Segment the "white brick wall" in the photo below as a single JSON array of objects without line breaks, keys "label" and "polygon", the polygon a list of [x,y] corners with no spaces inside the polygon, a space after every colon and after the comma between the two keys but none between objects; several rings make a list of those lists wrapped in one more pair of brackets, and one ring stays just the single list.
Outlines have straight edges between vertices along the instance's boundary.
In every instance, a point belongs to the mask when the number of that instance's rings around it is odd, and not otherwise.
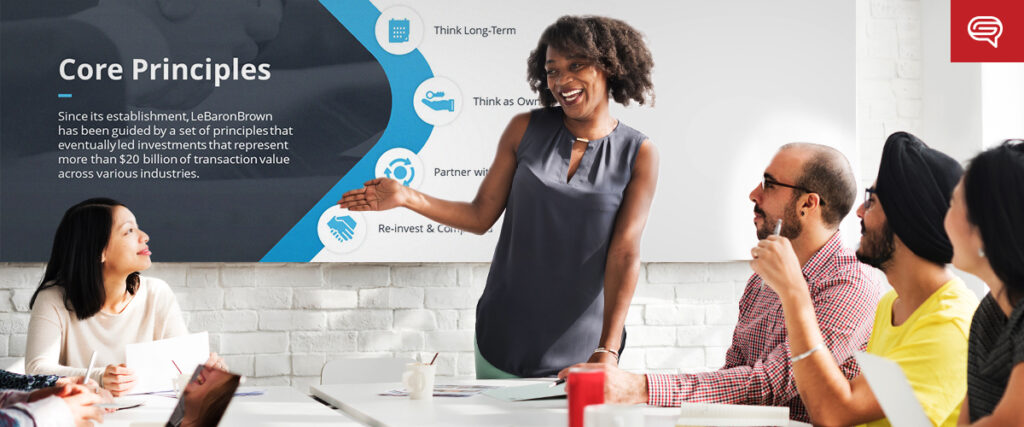
[{"label": "white brick wall", "polygon": [[[417,352],[441,351],[438,368],[441,375],[474,375],[473,340],[475,309],[487,272],[487,264],[371,265],[299,264],[157,264],[145,274],[161,277],[173,286],[191,331],[209,330],[213,349],[222,353],[233,370],[254,377],[254,384],[308,384],[315,381],[325,361],[342,357],[411,357]],[[736,318],[736,301],[749,272],[745,262],[718,264],[648,264],[643,270],[636,298],[628,316],[629,347],[622,365],[634,369],[708,369],[720,364]],[[40,279],[42,266],[33,264],[0,264],[0,362],[9,363],[24,355],[28,315],[27,298]]]},{"label": "white brick wall", "polygon": [[902,130],[921,135],[922,131],[922,71],[921,2],[916,0],[857,0],[857,134],[860,156],[862,184],[870,185],[876,175],[885,139],[891,133]]},{"label": "white brick wall", "polygon": [[[473,346],[474,308],[487,274],[488,264],[370,265],[317,264],[202,264],[157,264],[146,274],[166,280],[178,296],[191,330],[209,330],[213,348],[222,353],[233,370],[252,377],[250,385],[306,385],[317,382],[324,361],[347,357],[409,357],[418,352],[440,351],[438,373],[444,375],[474,375]],[[637,294],[627,318],[629,346],[620,364],[629,369],[672,370],[705,370],[721,366],[737,315],[737,302],[750,271],[745,262],[724,263],[657,263],[644,265]],[[895,130],[915,131],[920,125],[921,105],[920,2],[909,0],[857,0],[857,122],[861,177],[874,177],[885,136]],[[24,354],[28,316],[27,301],[42,276],[42,264],[0,264],[0,367],[14,366]]]}]

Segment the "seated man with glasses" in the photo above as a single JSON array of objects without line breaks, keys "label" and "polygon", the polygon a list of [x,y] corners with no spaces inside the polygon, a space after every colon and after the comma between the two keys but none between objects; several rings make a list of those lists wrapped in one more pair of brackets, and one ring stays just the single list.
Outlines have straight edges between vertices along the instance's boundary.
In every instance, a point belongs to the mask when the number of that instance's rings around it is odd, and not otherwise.
[{"label": "seated man with glasses", "polygon": [[[862,232],[857,259],[883,271],[892,287],[878,305],[867,352],[888,358],[898,363],[906,375],[932,424],[938,426],[955,426],[967,384],[967,348],[971,319],[978,302],[976,296],[945,266],[952,260],[953,248],[943,225],[953,190],[964,170],[957,161],[927,146],[911,134],[899,131],[889,137],[884,148],[875,186],[866,190],[864,202],[858,210]],[[815,322],[815,310],[803,278],[795,274],[796,260],[785,238],[769,237],[758,244],[752,266],[781,297],[792,352],[808,355],[792,367],[798,390],[814,424],[890,426],[877,399],[863,376],[847,379],[829,353],[819,350],[824,335]]]},{"label": "seated man with glasses", "polygon": [[[804,285],[813,305],[812,318],[820,325],[824,346],[839,361],[841,374],[852,379],[859,372],[852,353],[864,349],[871,330],[871,322],[881,287],[880,277],[856,259],[853,251],[843,246],[838,227],[855,203],[857,188],[854,175],[847,159],[838,150],[817,144],[793,143],[782,147],[765,170],[762,180],[749,196],[754,205],[754,222],[758,239],[771,237],[780,219],[779,234],[790,241],[796,264],[795,273],[807,281]],[[791,351],[783,316],[783,302],[757,273],[749,279],[739,306],[739,317],[724,367],[716,371],[674,375],[628,373],[610,365],[592,364],[576,365],[603,369],[606,373],[606,402],[641,403],[663,406],[679,406],[683,401],[758,405],[789,406],[791,419],[809,421],[809,415],[798,394],[792,371],[792,362],[803,357],[802,348]],[[751,253],[757,262],[756,249]]]}]

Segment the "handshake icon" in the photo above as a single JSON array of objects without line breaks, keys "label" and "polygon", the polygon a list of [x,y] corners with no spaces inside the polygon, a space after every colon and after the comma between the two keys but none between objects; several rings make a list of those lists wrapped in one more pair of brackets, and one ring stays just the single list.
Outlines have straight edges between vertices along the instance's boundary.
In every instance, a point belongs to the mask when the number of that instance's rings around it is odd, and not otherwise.
[{"label": "handshake icon", "polygon": [[336,216],[329,220],[327,224],[330,230],[330,233],[341,243],[347,242],[353,238],[357,224],[351,216],[346,215],[344,216]]}]

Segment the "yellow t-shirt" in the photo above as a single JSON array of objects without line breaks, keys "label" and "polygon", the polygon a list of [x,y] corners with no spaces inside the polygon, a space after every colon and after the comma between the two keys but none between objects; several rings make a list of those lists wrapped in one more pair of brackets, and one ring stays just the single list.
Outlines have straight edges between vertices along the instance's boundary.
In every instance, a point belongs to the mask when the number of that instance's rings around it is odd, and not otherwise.
[{"label": "yellow t-shirt", "polygon": [[[877,309],[872,333],[866,351],[897,362],[903,370],[926,414],[935,426],[955,426],[966,390],[967,347],[971,320],[979,301],[958,277],[945,284],[934,293],[900,326],[892,326],[892,306],[897,297],[895,291],[888,292],[880,301]],[[890,426],[889,421],[885,418],[865,424],[869,427]]]}]

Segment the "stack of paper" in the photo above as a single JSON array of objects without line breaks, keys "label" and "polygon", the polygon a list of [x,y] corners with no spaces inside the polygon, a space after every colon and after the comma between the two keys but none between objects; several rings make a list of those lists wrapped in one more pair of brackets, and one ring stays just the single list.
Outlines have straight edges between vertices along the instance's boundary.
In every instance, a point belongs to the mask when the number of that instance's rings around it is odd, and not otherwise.
[{"label": "stack of paper", "polygon": [[136,394],[158,392],[173,390],[173,381],[182,373],[192,373],[198,365],[205,363],[209,356],[209,339],[207,331],[168,339],[127,345],[125,350],[127,367],[135,370],[137,382],[129,394]]},{"label": "stack of paper", "polygon": [[701,426],[785,426],[789,425],[789,407],[756,406],[744,405],[693,403],[684,402],[681,406],[681,413],[676,423],[676,427]]},{"label": "stack of paper", "polygon": [[[498,388],[498,386],[480,385],[466,385],[460,384],[452,385],[443,384],[434,386],[433,397],[470,397],[487,390]],[[403,388],[401,389],[392,389],[377,395],[386,396],[409,397],[409,392]]]}]

